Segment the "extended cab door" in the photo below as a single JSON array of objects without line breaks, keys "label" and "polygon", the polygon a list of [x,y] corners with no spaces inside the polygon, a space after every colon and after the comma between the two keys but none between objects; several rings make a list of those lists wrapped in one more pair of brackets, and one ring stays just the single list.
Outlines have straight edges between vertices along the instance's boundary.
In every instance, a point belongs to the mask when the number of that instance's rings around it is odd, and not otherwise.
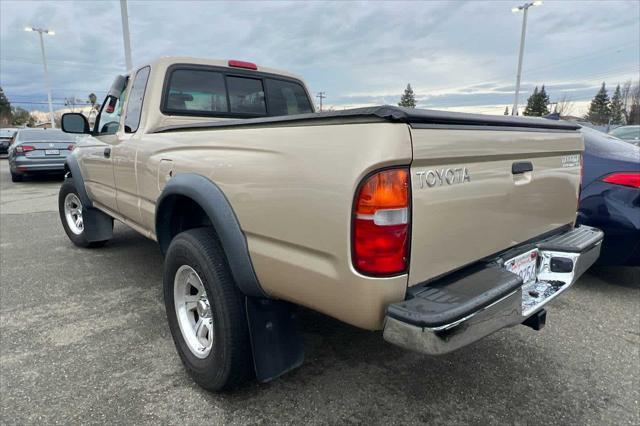
[{"label": "extended cab door", "polygon": [[118,211],[124,218],[137,224],[141,224],[140,201],[137,177],[139,143],[145,143],[141,140],[142,126],[141,128],[142,110],[146,88],[151,68],[147,66],[138,70],[132,77],[132,83],[128,92],[122,129],[118,133],[119,142],[113,147],[112,155],[113,159],[116,196]]},{"label": "extended cab door", "polygon": [[103,206],[112,211],[117,211],[115,183],[112,154],[114,148],[119,142],[118,132],[123,111],[124,95],[126,88],[126,80],[117,79],[116,82],[121,81],[121,85],[118,89],[118,93],[114,93],[112,88],[102,104],[94,129],[94,136],[88,146],[82,148],[84,153],[81,159],[81,166],[86,188],[91,199],[96,203]]}]

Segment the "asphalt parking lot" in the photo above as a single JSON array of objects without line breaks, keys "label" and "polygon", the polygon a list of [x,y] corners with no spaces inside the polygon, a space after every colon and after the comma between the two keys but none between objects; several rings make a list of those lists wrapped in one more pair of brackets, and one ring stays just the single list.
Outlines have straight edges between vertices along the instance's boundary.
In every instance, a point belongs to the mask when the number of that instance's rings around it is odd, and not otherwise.
[{"label": "asphalt parking lot", "polygon": [[404,351],[384,343],[380,334],[362,331],[309,311],[302,313],[307,357],[303,367],[269,384],[255,384],[231,394],[214,395],[197,388],[186,374],[175,351],[165,318],[161,287],[162,259],[156,244],[117,223],[112,240],[103,249],[83,250],[71,245],[58,222],[57,193],[61,180],[41,179],[11,184],[6,159],[0,162],[0,391],[2,424],[69,423],[171,423],[194,424],[349,423],[546,424],[640,424],[640,268],[596,268],[584,276],[569,293],[552,303],[546,328],[539,332],[520,326],[494,334],[471,347],[446,356],[428,357]]}]

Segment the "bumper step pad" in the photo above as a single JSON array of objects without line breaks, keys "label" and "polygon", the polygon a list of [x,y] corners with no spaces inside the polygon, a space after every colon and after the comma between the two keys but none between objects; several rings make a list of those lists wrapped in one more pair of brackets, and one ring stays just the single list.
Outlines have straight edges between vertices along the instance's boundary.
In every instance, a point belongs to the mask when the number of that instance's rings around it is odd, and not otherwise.
[{"label": "bumper step pad", "polygon": [[388,306],[383,337],[389,342],[405,348],[428,354],[443,354],[470,344],[500,329],[526,322],[528,318],[541,312],[544,306],[571,286],[598,258],[604,233],[597,229],[584,226],[553,237],[545,239],[536,244],[540,259],[537,268],[537,279],[524,284],[521,277],[501,267],[507,259],[499,257],[490,263],[475,265],[430,283],[420,284],[409,289],[406,300]]}]

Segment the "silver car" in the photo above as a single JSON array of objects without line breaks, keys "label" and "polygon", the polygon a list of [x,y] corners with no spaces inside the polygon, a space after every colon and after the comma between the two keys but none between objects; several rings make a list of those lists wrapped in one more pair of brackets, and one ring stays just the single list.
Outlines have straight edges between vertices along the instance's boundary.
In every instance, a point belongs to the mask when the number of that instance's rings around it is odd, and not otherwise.
[{"label": "silver car", "polygon": [[64,164],[67,156],[75,147],[75,137],[56,129],[24,129],[17,132],[14,142],[9,148],[8,157],[12,181],[17,182],[21,181],[25,175],[45,173],[57,173],[62,174],[64,170]]},{"label": "silver car", "polygon": [[14,128],[2,128],[0,131],[0,154],[7,154],[10,145],[13,138],[15,134],[18,129]]}]

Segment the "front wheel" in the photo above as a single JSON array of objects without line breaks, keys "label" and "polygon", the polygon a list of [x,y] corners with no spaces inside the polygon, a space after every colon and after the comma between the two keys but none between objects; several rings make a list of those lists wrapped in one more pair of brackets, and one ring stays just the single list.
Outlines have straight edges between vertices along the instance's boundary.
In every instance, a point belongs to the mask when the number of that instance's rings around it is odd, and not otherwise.
[{"label": "front wheel", "polygon": [[108,240],[98,241],[89,241],[86,237],[83,212],[84,207],[77,192],[75,185],[72,179],[65,179],[60,189],[59,196],[59,214],[64,229],[69,239],[77,246],[85,248],[96,247],[102,247]]},{"label": "front wheel", "polygon": [[169,325],[176,348],[187,370],[195,381],[205,389],[216,391],[239,387],[254,375],[244,296],[234,283],[223,251],[212,228],[198,228],[183,232],[174,237],[166,253],[164,271],[164,299]]}]

